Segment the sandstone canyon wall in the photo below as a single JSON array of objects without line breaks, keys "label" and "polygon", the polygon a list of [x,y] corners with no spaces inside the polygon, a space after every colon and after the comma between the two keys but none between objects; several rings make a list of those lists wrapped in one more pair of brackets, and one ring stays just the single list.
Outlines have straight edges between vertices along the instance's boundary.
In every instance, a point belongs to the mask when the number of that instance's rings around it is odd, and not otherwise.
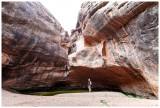
[{"label": "sandstone canyon wall", "polygon": [[[64,72],[63,68],[66,63],[67,65],[68,57],[68,50],[65,44],[67,42],[67,33],[63,29],[60,24],[41,3],[37,2],[2,2],[2,68],[3,66],[2,73],[2,87],[19,88],[42,87],[52,86],[54,82],[64,79]],[[60,45],[64,44],[63,46]]]},{"label": "sandstone canyon wall", "polygon": [[70,50],[69,61],[71,66],[71,70],[69,75],[66,80],[77,84],[83,86],[89,77],[93,82],[93,87],[117,88],[118,89],[128,93],[133,93],[139,95],[154,96],[158,97],[158,3],[154,2],[106,2],[84,2],[81,7],[78,18],[76,29],[72,30],[71,38],[72,44]]},{"label": "sandstone canyon wall", "polygon": [[[136,95],[150,96],[148,97],[154,96],[158,97],[158,2],[104,2],[85,2],[83,3],[79,12],[76,27],[72,32],[70,37],[63,29],[57,20],[38,2],[2,2],[2,81],[2,87],[17,88],[46,87],[52,87],[59,81],[64,82],[69,85],[69,88],[75,87],[76,88],[87,88],[87,81],[89,77],[93,83],[92,88],[103,88],[103,90],[107,90],[111,88],[120,90],[124,92],[138,94]],[[68,62],[69,60],[70,70],[67,76],[64,75],[64,67]]]}]

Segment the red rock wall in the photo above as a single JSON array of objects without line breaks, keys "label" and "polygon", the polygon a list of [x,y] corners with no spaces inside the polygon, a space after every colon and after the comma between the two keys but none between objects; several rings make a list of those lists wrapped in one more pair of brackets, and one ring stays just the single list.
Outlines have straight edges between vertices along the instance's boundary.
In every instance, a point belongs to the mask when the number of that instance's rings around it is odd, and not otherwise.
[{"label": "red rock wall", "polygon": [[[93,83],[92,88],[102,88],[107,90],[111,88],[114,89],[118,89],[128,93],[132,93],[145,96],[154,96],[158,97],[158,2],[104,2],[85,2],[83,3],[79,12],[78,20],[76,25],[76,29],[72,30],[71,37],[63,29],[56,19],[38,2],[2,2],[2,80],[2,87],[19,88],[42,87],[51,86],[60,81],[69,83],[71,87],[87,87],[87,81],[89,77]],[[71,67],[68,76],[64,75],[64,65],[67,64],[68,59]]]},{"label": "red rock wall", "polygon": [[68,59],[68,49],[61,46],[64,42],[65,32],[57,20],[51,15],[49,11],[45,8],[38,2],[2,2],[2,64],[3,68],[2,73],[2,87],[21,88],[38,87],[51,86],[55,81],[64,79],[64,73],[63,66],[67,63]]},{"label": "red rock wall", "polygon": [[140,95],[144,95],[149,96],[154,95],[158,97],[158,6],[157,2],[116,2],[112,3],[108,2],[86,2],[82,4],[81,9],[79,13],[76,29],[80,29],[81,31],[77,31],[74,33],[79,33],[79,37],[76,41],[76,48],[75,52],[69,55],[70,64],[73,66],[73,69],[68,77],[68,81],[84,84],[89,77],[93,82],[93,86],[96,87],[101,86],[105,87],[118,88],[124,92],[133,93]]}]

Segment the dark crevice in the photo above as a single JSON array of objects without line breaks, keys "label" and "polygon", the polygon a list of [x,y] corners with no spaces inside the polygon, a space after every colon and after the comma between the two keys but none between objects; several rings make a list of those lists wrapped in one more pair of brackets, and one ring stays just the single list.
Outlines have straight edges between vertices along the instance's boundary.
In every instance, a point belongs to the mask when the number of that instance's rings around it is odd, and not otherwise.
[{"label": "dark crevice", "polygon": [[119,9],[124,6],[127,2],[125,2],[121,4],[118,8]]},{"label": "dark crevice", "polygon": [[92,15],[93,16],[96,11],[97,11],[108,4],[108,2],[103,2],[101,3],[93,9],[89,16],[90,19]]}]

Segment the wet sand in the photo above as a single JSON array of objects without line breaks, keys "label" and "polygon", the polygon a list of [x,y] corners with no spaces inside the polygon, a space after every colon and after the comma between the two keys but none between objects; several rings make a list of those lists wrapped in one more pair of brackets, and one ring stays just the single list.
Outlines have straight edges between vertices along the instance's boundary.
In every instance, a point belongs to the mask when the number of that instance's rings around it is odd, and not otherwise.
[{"label": "wet sand", "polygon": [[101,92],[83,93],[72,93],[60,94],[53,96],[39,96],[27,95],[12,93],[2,89],[2,106],[158,106],[158,100],[144,99],[134,98],[130,98],[121,93],[117,92]]}]

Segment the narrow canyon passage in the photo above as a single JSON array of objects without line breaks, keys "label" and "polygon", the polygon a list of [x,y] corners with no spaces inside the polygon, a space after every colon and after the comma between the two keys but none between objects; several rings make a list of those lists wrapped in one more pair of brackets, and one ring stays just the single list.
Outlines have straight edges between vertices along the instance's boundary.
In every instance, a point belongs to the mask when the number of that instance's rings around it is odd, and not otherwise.
[{"label": "narrow canyon passage", "polygon": [[[98,89],[109,90],[116,90],[137,95],[144,96],[148,98],[158,98],[158,2],[134,2],[130,1],[126,2],[110,2],[104,1],[98,2],[94,1],[94,2],[89,1],[82,3],[78,16],[76,27],[72,30],[70,35],[64,29],[55,17],[39,2],[2,2],[2,88],[10,88],[18,90],[51,87],[59,89],[58,86],[67,89],[87,89],[87,83],[89,77],[93,83],[92,88],[98,90]],[[69,70],[66,75],[64,67],[67,65]]]}]

